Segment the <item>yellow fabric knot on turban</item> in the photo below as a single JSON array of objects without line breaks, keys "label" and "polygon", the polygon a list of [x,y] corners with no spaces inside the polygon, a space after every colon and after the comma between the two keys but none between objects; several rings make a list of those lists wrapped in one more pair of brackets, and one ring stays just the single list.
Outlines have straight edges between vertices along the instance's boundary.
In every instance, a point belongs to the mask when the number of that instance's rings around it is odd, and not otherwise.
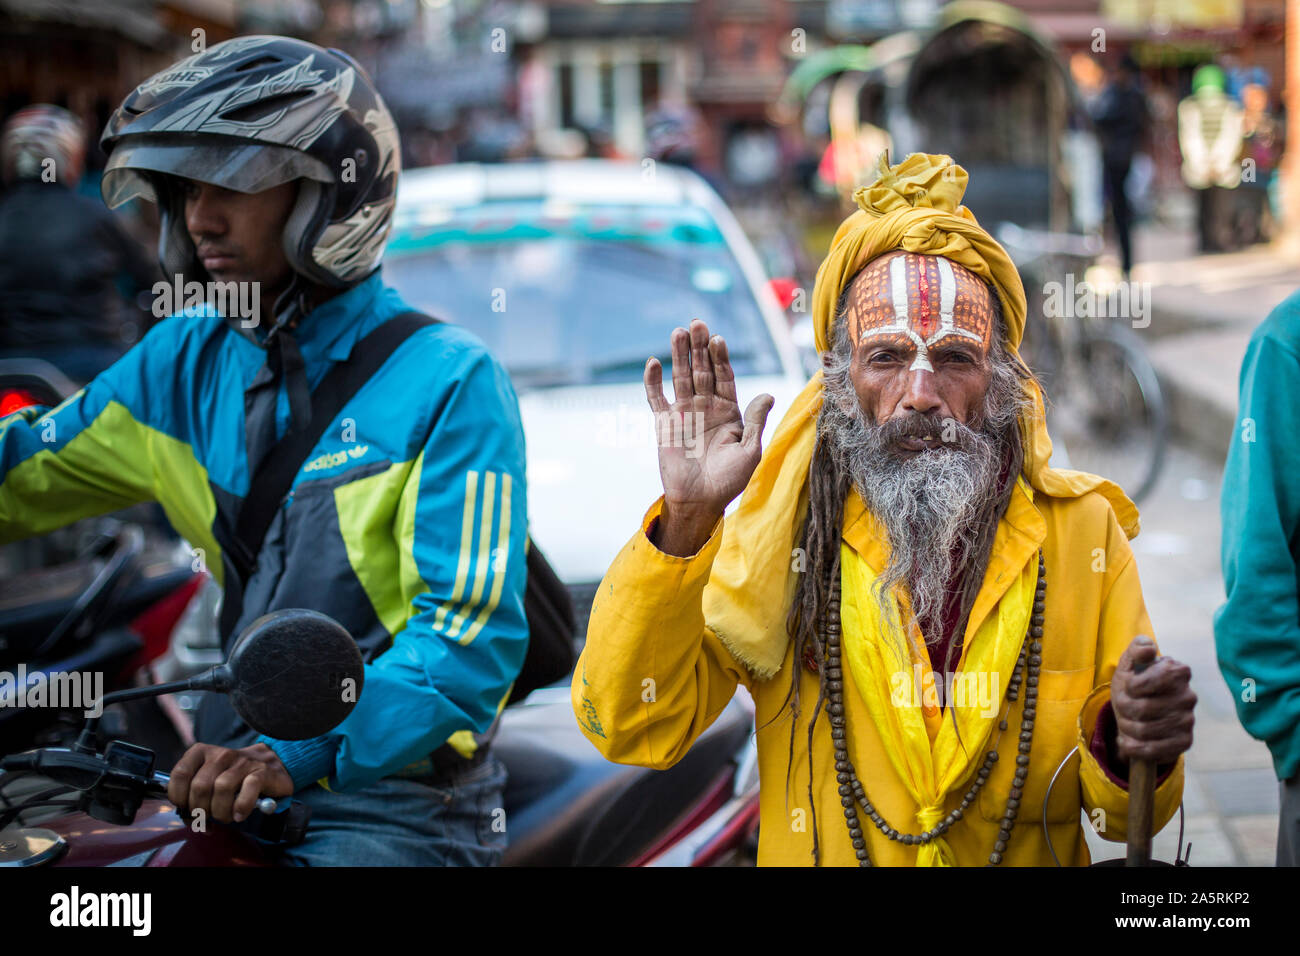
[{"label": "yellow fabric knot on turban", "polygon": [[905,207],[925,207],[960,216],[960,201],[964,194],[968,178],[966,171],[946,156],[916,153],[909,156],[899,166],[889,167],[887,149],[878,159],[878,179],[869,186],[859,187],[853,194],[853,200],[866,213],[878,217]]},{"label": "yellow fabric knot on turban", "polygon": [[[792,556],[800,541],[807,505],[807,483],[823,390],[820,370],[797,396],[772,437],[734,512],[727,517],[703,607],[706,624],[757,679],[769,679],[780,669],[790,641],[786,623],[798,576]],[[966,171],[944,155],[913,154],[895,167],[882,155],[877,181],[854,192],[860,207],[839,226],[817,277],[812,303],[818,350],[828,350],[835,307],[842,292],[868,261],[896,249],[949,259],[991,282],[1002,304],[1008,350],[1015,354],[1024,330],[1027,304],[1019,275],[1008,255],[960,202],[968,179]],[[1037,386],[1030,386],[1032,410],[1021,418],[1025,476],[1036,491],[1069,499],[1097,490],[1109,499],[1121,525],[1132,538],[1138,531],[1138,510],[1115,484],[1098,476],[1048,467],[1052,446],[1046,429],[1043,399]]]}]

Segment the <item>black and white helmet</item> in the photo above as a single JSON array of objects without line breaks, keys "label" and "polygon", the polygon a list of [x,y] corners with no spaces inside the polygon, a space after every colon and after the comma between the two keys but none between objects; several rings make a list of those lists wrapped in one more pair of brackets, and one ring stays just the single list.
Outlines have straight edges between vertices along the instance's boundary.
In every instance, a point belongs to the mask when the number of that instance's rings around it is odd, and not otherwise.
[{"label": "black and white helmet", "polygon": [[159,203],[161,218],[159,257],[165,274],[203,275],[184,221],[183,198],[169,177],[178,176],[246,193],[256,193],[293,180],[301,180],[297,201],[285,225],[282,247],[293,269],[304,279],[335,288],[349,287],[367,276],[378,265],[390,227],[400,168],[399,140],[395,123],[368,75],[348,54],[295,39],[276,36],[245,36],[217,44],[147,79],[130,94],[110,119],[100,143],[109,157],[102,181],[103,199],[113,208],[138,197]]}]

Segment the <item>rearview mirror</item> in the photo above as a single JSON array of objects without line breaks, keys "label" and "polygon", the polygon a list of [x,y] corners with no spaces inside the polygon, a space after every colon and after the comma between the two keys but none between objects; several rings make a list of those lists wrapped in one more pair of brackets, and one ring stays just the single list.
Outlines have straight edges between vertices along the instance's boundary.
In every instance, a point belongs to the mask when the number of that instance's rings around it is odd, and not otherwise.
[{"label": "rearview mirror", "polygon": [[102,697],[99,713],[88,715],[73,750],[88,754],[98,753],[95,738],[102,708],[120,702],[188,690],[199,690],[228,694],[235,712],[255,731],[278,740],[301,740],[321,736],[340,724],[351,712],[363,691],[364,669],[360,651],[346,629],[327,615],[304,609],[282,609],[256,619],[242,631],[225,663],[191,678],[145,687],[125,688]]},{"label": "rearview mirror", "polygon": [[284,609],[267,614],[250,623],[239,636],[227,662],[215,670],[213,689],[227,692],[235,711],[252,729],[275,739],[300,740],[321,736],[334,728],[347,717],[359,699],[364,681],[364,668],[359,649],[347,630],[327,615],[304,609]]}]

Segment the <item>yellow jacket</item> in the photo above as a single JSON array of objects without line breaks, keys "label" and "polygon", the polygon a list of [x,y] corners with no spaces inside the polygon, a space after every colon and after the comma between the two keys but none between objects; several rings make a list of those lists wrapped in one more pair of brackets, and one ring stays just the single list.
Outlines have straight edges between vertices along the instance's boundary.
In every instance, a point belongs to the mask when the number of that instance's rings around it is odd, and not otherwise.
[{"label": "yellow jacket", "polygon": [[[743,684],[755,699],[761,789],[759,865],[810,865],[813,819],[808,807],[807,721],[817,697],[817,676],[801,667],[802,712],[789,765],[791,649],[771,679],[756,679],[704,622],[705,592],[721,585],[733,600],[745,600],[745,593],[711,577],[725,518],[697,555],[686,559],[659,552],[645,534],[663,507],[661,497],[606,574],[593,605],[586,644],[572,682],[572,704],[585,736],[611,761],[663,769],[677,763]],[[1043,549],[1048,583],[1038,704],[1025,791],[1003,865],[1053,865],[1041,824],[1043,799],[1054,772],[1077,745],[1053,787],[1047,816],[1055,852],[1063,865],[1088,865],[1081,808],[1108,841],[1125,840],[1127,791],[1110,780],[1088,749],[1098,713],[1109,698],[1109,681],[1121,654],[1136,634],[1152,634],[1131,549],[1107,497],[1093,490],[1072,498],[1035,494],[1018,485],[997,531],[990,563],[967,629],[967,643],[1038,547]],[[871,718],[846,666],[844,696],[851,755],[867,795],[889,823],[904,832],[917,832],[916,807],[891,767]],[[993,772],[976,803],[944,836],[959,865],[984,865],[994,845],[1013,774],[1015,743],[1024,697],[1012,706]],[[814,734],[816,824],[823,865],[856,865],[835,780],[829,721],[823,712]],[[876,573],[887,558],[882,534],[857,493],[851,492],[845,508],[843,540]],[[872,863],[889,866],[914,866],[918,848],[888,840],[863,818]],[[1183,758],[1156,791],[1156,829],[1168,823],[1182,798]],[[968,783],[945,795],[945,812],[958,808]]]}]

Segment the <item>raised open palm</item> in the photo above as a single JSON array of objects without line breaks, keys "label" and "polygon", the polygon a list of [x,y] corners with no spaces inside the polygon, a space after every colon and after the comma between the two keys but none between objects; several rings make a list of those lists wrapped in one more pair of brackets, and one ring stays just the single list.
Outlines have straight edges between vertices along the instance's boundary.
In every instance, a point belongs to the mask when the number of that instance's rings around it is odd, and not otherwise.
[{"label": "raised open palm", "polygon": [[711,336],[704,321],[693,320],[689,330],[676,328],[671,335],[672,374],[674,400],[670,406],[663,393],[663,368],[656,357],[648,360],[643,379],[648,401],[655,416],[660,473],[668,506],[699,514],[720,515],[730,501],[744,489],[761,457],[761,434],[774,399],[765,393],[753,398],[742,415],[736,394],[735,379],[723,337]]}]

